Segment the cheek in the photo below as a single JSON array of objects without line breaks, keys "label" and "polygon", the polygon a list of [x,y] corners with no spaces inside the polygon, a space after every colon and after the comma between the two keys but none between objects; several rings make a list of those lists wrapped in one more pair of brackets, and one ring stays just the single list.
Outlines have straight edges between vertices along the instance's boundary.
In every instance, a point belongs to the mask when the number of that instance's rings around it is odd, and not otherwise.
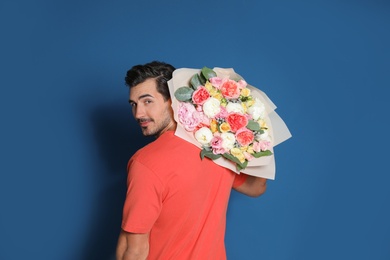
[{"label": "cheek", "polygon": [[160,106],[158,107],[160,108],[155,108],[157,111],[157,109],[161,109],[160,113],[159,111],[161,117],[173,117],[173,110],[172,110],[170,102],[166,102],[164,103]]}]

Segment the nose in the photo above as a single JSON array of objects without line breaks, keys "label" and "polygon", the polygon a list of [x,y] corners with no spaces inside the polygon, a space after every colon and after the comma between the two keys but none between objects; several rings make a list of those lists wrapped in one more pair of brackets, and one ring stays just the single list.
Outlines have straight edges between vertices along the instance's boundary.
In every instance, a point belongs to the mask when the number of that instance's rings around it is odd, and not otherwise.
[{"label": "nose", "polygon": [[139,105],[133,107],[133,115],[135,119],[139,119],[145,116],[145,112],[144,109],[141,104],[137,104]]}]

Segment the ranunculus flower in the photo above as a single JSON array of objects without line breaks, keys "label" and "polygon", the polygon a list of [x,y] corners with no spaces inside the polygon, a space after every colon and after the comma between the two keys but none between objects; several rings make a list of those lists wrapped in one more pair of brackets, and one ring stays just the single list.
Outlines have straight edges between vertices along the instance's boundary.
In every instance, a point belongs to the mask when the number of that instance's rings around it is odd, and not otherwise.
[{"label": "ranunculus flower", "polygon": [[261,128],[268,128],[266,121],[263,119],[259,120],[258,123],[259,123]]},{"label": "ranunculus flower", "polygon": [[202,86],[195,90],[192,96],[192,102],[198,105],[203,105],[206,100],[210,97],[210,95],[206,88]]},{"label": "ranunculus flower", "polygon": [[227,132],[223,133],[221,133],[221,137],[223,141],[222,142],[222,146],[225,150],[229,150],[233,148],[234,146],[235,140],[236,142],[235,136],[234,134]]},{"label": "ranunculus flower", "polygon": [[198,142],[202,144],[202,146],[209,146],[210,143],[213,137],[213,135],[211,131],[208,127],[203,127],[201,128],[195,132],[195,138]]},{"label": "ranunculus flower", "polygon": [[210,118],[214,118],[215,115],[219,113],[221,109],[220,105],[220,101],[218,99],[211,97],[210,98],[206,100],[206,101],[203,105],[203,111],[206,116]]},{"label": "ranunculus flower", "polygon": [[241,91],[240,95],[244,97],[248,97],[249,96],[251,92],[250,89],[246,88],[243,88]]},{"label": "ranunculus flower", "polygon": [[222,85],[220,86],[220,90],[223,96],[227,99],[234,99],[239,97],[241,88],[239,84],[236,81],[228,79],[223,79]]},{"label": "ranunculus flower", "polygon": [[223,141],[222,137],[219,135],[215,135],[211,141],[211,145],[213,153],[216,154],[222,154],[226,152],[222,145]]},{"label": "ranunculus flower", "polygon": [[238,159],[241,163],[244,163],[245,161],[245,155],[244,157],[243,151],[242,151],[238,148],[232,148],[230,151],[231,155],[232,155]]},{"label": "ranunculus flower", "polygon": [[245,127],[243,127],[236,132],[235,136],[238,143],[242,146],[247,146],[252,143],[254,139],[254,135],[253,132]]},{"label": "ranunculus flower", "polygon": [[212,91],[211,93],[210,91],[210,95],[215,98],[221,101],[223,101],[223,96],[220,92],[216,91]]},{"label": "ranunculus flower", "polygon": [[247,112],[252,116],[254,120],[257,120],[264,117],[265,115],[265,105],[257,98],[256,97],[254,104],[248,108]]},{"label": "ranunculus flower", "polygon": [[201,116],[200,114],[191,103],[181,102],[179,103],[178,116],[179,122],[183,125],[186,131],[193,131],[196,127],[201,121]]},{"label": "ranunculus flower", "polygon": [[204,86],[209,92],[214,89],[211,83],[209,82],[211,81],[206,81],[205,85]]},{"label": "ranunculus flower", "polygon": [[255,152],[253,148],[253,145],[249,145],[247,148],[247,152],[251,154],[253,154]]},{"label": "ranunculus flower", "polygon": [[225,122],[223,122],[219,127],[220,131],[223,132],[227,132],[231,130],[231,128],[229,124]]},{"label": "ranunculus flower", "polygon": [[246,116],[239,113],[230,113],[226,118],[227,123],[230,125],[232,133],[233,132],[235,132],[241,128],[244,127],[248,124],[248,120]]},{"label": "ranunculus flower", "polygon": [[233,113],[232,112],[244,114],[245,113],[244,108],[241,104],[242,103],[230,103],[232,102],[228,103],[226,107],[226,111],[229,113]]},{"label": "ranunculus flower", "polygon": [[218,124],[216,120],[214,118],[212,121],[211,119],[210,125],[210,129],[212,132],[213,133],[217,132],[218,130]]}]

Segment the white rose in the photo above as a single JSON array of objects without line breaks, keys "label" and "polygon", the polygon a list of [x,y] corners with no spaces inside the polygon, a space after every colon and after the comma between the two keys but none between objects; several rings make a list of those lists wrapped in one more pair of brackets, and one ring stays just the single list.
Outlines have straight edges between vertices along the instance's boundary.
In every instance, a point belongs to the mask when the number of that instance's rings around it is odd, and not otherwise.
[{"label": "white rose", "polygon": [[269,135],[268,130],[262,130],[265,131],[261,134],[256,135],[256,139],[258,140],[271,141],[271,139]]},{"label": "white rose", "polygon": [[255,98],[255,103],[247,109],[248,113],[252,116],[255,121],[261,118],[264,118],[265,114],[265,105],[257,98]]},{"label": "white rose", "polygon": [[239,103],[228,103],[226,107],[227,112],[230,113],[231,113],[231,112],[244,114],[245,112],[243,106]]},{"label": "white rose", "polygon": [[212,118],[217,114],[219,113],[221,109],[220,106],[220,102],[218,99],[211,97],[203,104],[203,111],[204,113],[207,117]]},{"label": "white rose", "polygon": [[236,140],[235,135],[232,133],[226,132],[221,134],[222,142],[222,146],[225,150],[229,150],[233,148]]},{"label": "white rose", "polygon": [[213,135],[211,131],[208,127],[203,127],[196,131],[195,134],[195,138],[198,142],[202,144],[202,146],[209,146],[211,141],[213,137]]}]

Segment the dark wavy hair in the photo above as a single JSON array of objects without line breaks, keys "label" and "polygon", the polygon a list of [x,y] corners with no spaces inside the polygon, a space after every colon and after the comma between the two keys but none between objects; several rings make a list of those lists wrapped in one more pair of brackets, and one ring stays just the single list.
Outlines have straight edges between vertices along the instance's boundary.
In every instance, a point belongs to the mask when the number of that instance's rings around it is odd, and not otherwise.
[{"label": "dark wavy hair", "polygon": [[141,65],[137,65],[133,66],[129,71],[128,69],[125,79],[126,85],[130,87],[130,88],[142,83],[146,80],[150,78],[155,78],[157,85],[157,90],[163,97],[165,101],[170,100],[170,95],[167,82],[172,78],[172,74],[175,69],[173,66],[167,63],[158,61],[154,61]]}]

